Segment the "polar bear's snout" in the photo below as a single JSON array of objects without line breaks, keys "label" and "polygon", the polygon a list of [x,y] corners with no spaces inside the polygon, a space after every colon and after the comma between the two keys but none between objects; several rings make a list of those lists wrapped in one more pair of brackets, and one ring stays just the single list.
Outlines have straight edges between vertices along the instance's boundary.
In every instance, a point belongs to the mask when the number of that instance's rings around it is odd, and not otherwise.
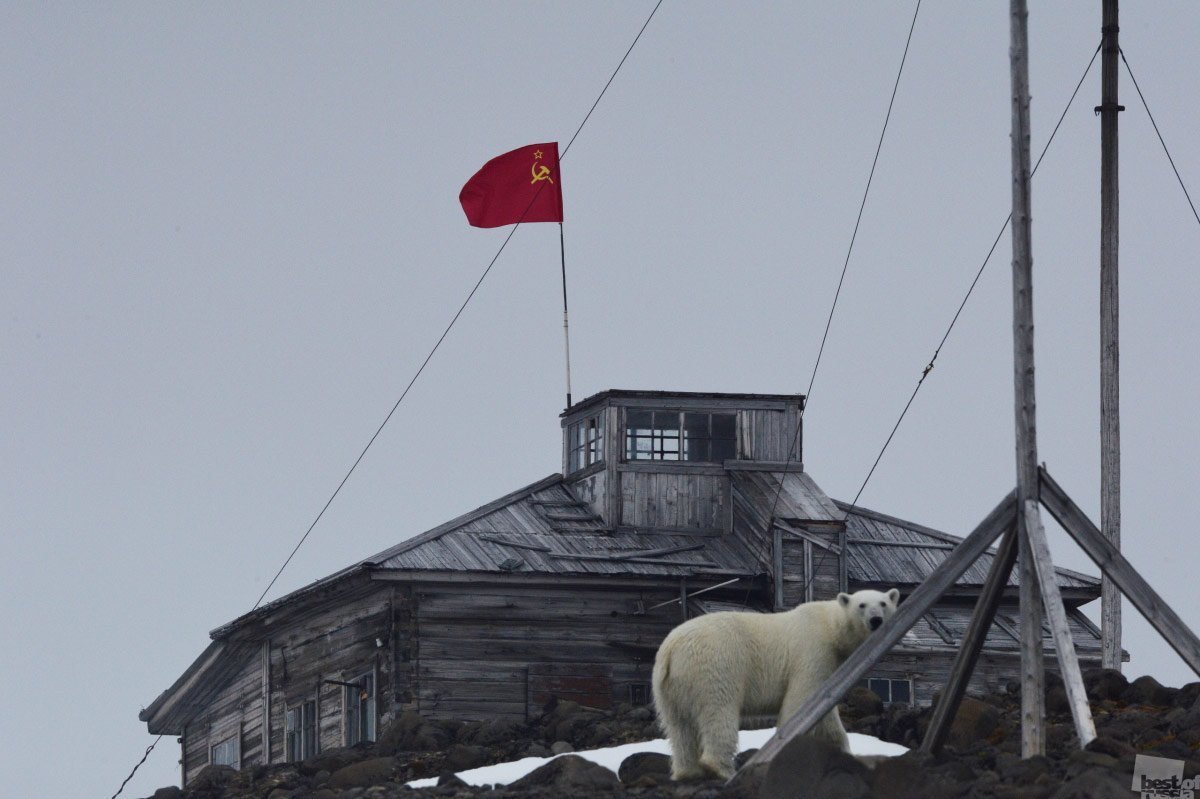
[{"label": "polar bear's snout", "polygon": [[883,621],[882,616],[876,615],[872,615],[869,621],[869,625],[872,630],[878,629],[882,625]]}]

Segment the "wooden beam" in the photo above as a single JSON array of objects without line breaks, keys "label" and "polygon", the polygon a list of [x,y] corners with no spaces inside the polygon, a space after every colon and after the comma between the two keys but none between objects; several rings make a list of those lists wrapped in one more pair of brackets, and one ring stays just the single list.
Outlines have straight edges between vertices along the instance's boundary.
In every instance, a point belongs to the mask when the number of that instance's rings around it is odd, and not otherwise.
[{"label": "wooden beam", "polygon": [[478,535],[479,539],[485,541],[499,545],[522,549],[547,553],[551,552],[551,548],[547,546],[538,545],[512,541],[499,538],[487,535]]},{"label": "wooden beam", "polygon": [[[774,592],[774,610],[781,610],[784,606],[783,585],[784,581],[783,568],[783,549],[782,538],[783,532],[780,527],[776,526],[772,530],[772,573]],[[808,576],[806,571],[806,581]]]},{"label": "wooden beam", "polygon": [[270,658],[271,644],[270,639],[265,639],[262,644],[261,663],[261,681],[262,703],[261,740],[262,749],[261,760],[264,765],[271,765],[270,731],[271,727],[271,694],[270,671]]},{"label": "wooden beam", "polygon": [[[1023,508],[1025,501],[1037,499],[1037,455],[1032,278],[1030,115],[1027,14],[1026,0],[1010,0],[1010,35],[1012,210],[1011,215],[1014,373],[1015,443],[1018,507]],[[1044,754],[1044,661],[1040,626],[1043,610],[1032,553],[1023,529],[1025,522],[1024,512],[1018,512],[1017,523],[1020,530],[1019,583],[1021,627],[1022,757]]]},{"label": "wooden beam", "polygon": [[724,469],[730,471],[763,471],[799,473],[804,472],[803,464],[795,460],[789,462],[773,461],[741,460],[727,460],[722,463]]},{"label": "wooden beam", "polygon": [[836,545],[828,543],[812,533],[799,528],[794,527],[786,522],[777,519],[773,522],[775,526],[796,537],[800,538],[824,549],[836,555],[841,555],[840,548]]},{"label": "wooden beam", "polygon": [[867,538],[847,538],[847,544],[855,544],[926,549],[931,549],[952,550],[957,546],[949,543],[935,542],[890,541]]},{"label": "wooden beam", "polygon": [[[1100,345],[1100,415],[1101,527],[1104,535],[1119,551],[1121,522],[1121,476],[1119,390],[1119,278],[1118,274],[1119,226],[1118,114],[1122,109],[1118,102],[1118,63],[1119,47],[1118,0],[1102,0],[1102,104],[1097,109],[1101,119]],[[1101,615],[1103,657],[1104,667],[1120,670],[1122,661],[1121,640],[1121,594],[1111,580],[1102,578]]]},{"label": "wooden beam", "polygon": [[1200,640],[1162,598],[1145,580],[1112,543],[1108,541],[1092,522],[1043,468],[1039,471],[1042,503],[1081,548],[1112,581],[1146,619],[1164,638],[1196,674],[1200,676]]},{"label": "wooden beam", "polygon": [[1019,547],[1015,523],[1005,532],[999,551],[994,559],[947,681],[931,717],[928,729],[920,747],[924,752],[937,754],[943,746],[970,679],[1016,560]]},{"label": "wooden beam", "polygon": [[[1040,588],[1060,667],[1060,671],[1071,709],[1080,748],[1096,738],[1096,731],[1084,685],[1077,655],[1070,630],[1066,610],[1058,589],[1052,558],[1040,516],[1039,504],[1031,499],[1025,505],[1025,532],[1029,539]],[[1038,635],[1041,639],[1041,624],[1038,624]]]},{"label": "wooden beam", "polygon": [[775,734],[743,767],[768,762],[792,739],[809,731],[815,723],[836,706],[841,697],[886,654],[962,575],[969,566],[983,554],[996,538],[1015,523],[1017,492],[1013,491],[966,537],[957,549],[941,562],[900,606],[894,616],[874,633],[812,694],[792,717],[781,723]]}]

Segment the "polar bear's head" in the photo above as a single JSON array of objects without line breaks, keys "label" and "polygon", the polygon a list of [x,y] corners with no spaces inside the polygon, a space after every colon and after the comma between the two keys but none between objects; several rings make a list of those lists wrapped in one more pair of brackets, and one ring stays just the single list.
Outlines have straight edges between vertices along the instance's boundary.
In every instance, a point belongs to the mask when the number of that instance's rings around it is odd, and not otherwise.
[{"label": "polar bear's head", "polygon": [[861,590],[851,594],[839,593],[837,598],[840,607],[868,632],[878,629],[885,621],[893,616],[896,610],[899,597],[899,591],[894,588],[885,593],[873,590]]}]

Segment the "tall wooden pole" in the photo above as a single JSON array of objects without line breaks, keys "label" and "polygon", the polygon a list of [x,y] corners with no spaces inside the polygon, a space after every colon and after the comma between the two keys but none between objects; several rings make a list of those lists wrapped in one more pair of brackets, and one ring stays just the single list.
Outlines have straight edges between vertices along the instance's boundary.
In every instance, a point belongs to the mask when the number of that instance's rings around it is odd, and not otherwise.
[{"label": "tall wooden pole", "polygon": [[[1034,380],[1031,223],[1029,86],[1027,21],[1028,13],[1025,0],[1010,0],[1011,32],[1010,51],[1012,111],[1012,250],[1013,298],[1014,385],[1018,508],[1024,510],[1029,502],[1037,502],[1039,497]],[[1030,544],[1026,512],[1017,514],[1020,537],[1019,562],[1022,710],[1022,757],[1044,754],[1044,667],[1042,625],[1043,606],[1034,559],[1036,555]]]},{"label": "tall wooden pole", "polygon": [[[1120,493],[1119,342],[1118,257],[1119,229],[1118,134],[1118,114],[1122,107],[1118,105],[1118,0],[1103,0],[1102,58],[1101,153],[1100,347],[1101,356],[1100,397],[1101,451],[1101,531],[1116,548],[1120,549],[1121,506]],[[1121,594],[1111,579],[1103,574],[1101,593],[1102,665],[1106,668],[1121,669]]]}]

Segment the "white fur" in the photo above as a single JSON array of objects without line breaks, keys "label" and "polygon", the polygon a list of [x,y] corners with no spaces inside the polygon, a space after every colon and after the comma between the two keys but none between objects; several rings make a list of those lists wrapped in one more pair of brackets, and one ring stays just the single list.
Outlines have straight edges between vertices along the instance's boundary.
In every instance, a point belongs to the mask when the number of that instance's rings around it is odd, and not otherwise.
[{"label": "white fur", "polygon": [[[777,715],[781,722],[796,712],[801,704],[869,636],[872,617],[885,621],[894,613],[899,596],[897,589],[885,592],[867,590],[838,595],[838,599],[805,603],[789,611],[770,614],[743,612],[720,612],[697,617],[677,626],[659,647],[653,672],[653,690],[657,713],[672,750],[672,775],[675,780],[711,775],[727,778],[733,775],[740,716]],[[848,740],[835,707],[813,728],[813,733],[848,751]]]}]

